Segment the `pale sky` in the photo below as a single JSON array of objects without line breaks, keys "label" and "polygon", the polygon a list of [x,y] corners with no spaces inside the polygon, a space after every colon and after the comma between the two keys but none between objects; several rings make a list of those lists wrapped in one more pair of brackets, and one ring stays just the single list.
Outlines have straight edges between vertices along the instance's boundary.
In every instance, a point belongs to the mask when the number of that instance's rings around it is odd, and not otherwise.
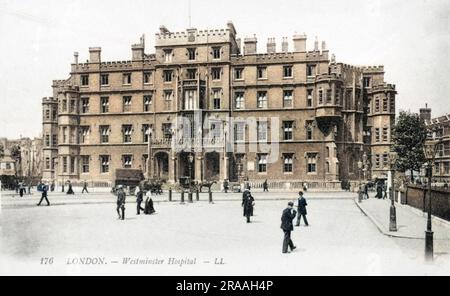
[{"label": "pale sky", "polygon": [[[397,85],[398,94],[397,101],[398,108],[416,111],[427,102],[433,109],[433,117],[450,112],[450,0],[255,0],[227,1],[205,0],[192,0],[192,26],[201,29],[224,29],[228,20],[232,20],[240,37],[257,35],[259,51],[265,52],[267,37],[277,37],[277,48],[281,49],[281,37],[288,36],[291,43],[293,33],[306,33],[308,37],[308,49],[312,48],[315,36],[326,41],[331,53],[336,55],[337,61],[357,65],[385,65],[386,81]],[[189,26],[188,0],[168,0],[160,1],[137,0],[0,0],[0,137],[17,138],[21,135],[31,137],[41,134],[41,98],[52,95],[51,80],[68,78],[74,50],[80,52],[80,62],[88,59],[88,46],[102,46],[102,61],[131,60],[131,44],[137,42],[142,33],[146,33],[146,53],[153,53],[154,35],[162,23],[173,31],[182,31]]]}]

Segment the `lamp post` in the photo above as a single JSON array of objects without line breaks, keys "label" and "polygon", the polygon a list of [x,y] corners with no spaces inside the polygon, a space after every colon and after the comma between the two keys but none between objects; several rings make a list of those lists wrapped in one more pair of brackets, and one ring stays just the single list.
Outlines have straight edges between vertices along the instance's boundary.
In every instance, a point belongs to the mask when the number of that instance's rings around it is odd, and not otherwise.
[{"label": "lamp post", "polygon": [[435,157],[437,144],[433,141],[430,141],[430,143],[424,145],[424,151],[427,161],[426,175],[428,178],[427,192],[428,202],[427,228],[425,235],[425,259],[428,261],[433,261],[433,236],[431,215],[432,207],[431,199],[432,197],[431,187],[432,177],[432,172],[434,160]]},{"label": "lamp post", "polygon": [[366,152],[364,152],[363,157],[363,179],[365,183],[367,180],[367,172],[368,168],[367,161],[368,161]]},{"label": "lamp post", "polygon": [[394,199],[395,192],[394,189],[394,182],[395,168],[395,164],[397,160],[397,153],[392,151],[389,155],[390,161],[390,165],[391,179],[390,181],[391,185],[389,189],[390,198],[391,198],[390,214],[390,218],[389,231],[392,232],[397,232],[396,211]]},{"label": "lamp post", "polygon": [[153,132],[151,127],[148,127],[148,130],[144,132],[146,132],[148,136],[148,144],[147,148],[148,152],[147,163],[147,179],[149,180],[151,177],[151,159],[152,155],[151,151],[152,147],[152,134]]},{"label": "lamp post", "polygon": [[358,202],[361,203],[362,201],[362,195],[363,193],[361,181],[361,172],[363,168],[363,163],[360,159],[357,164],[358,168],[358,176],[359,180],[358,193]]},{"label": "lamp post", "polygon": [[192,181],[192,164],[194,160],[194,156],[193,156],[192,152],[191,152],[188,157],[189,169],[189,190],[188,197],[189,203],[191,203],[193,202]]}]

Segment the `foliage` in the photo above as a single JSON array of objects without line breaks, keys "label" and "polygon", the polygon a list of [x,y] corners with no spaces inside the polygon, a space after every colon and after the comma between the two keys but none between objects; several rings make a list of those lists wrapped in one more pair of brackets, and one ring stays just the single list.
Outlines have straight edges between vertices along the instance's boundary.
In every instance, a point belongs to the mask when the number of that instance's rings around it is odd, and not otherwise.
[{"label": "foliage", "polygon": [[11,157],[15,160],[17,161],[20,160],[21,156],[21,149],[19,145],[14,145],[11,149]]},{"label": "foliage", "polygon": [[399,116],[397,121],[393,129],[392,138],[394,151],[398,154],[396,165],[397,170],[401,172],[405,172],[409,170],[411,173],[411,182],[414,179],[413,172],[419,170],[426,161],[424,151],[424,147],[427,136],[427,129],[423,120],[419,116],[418,114],[402,111]]}]

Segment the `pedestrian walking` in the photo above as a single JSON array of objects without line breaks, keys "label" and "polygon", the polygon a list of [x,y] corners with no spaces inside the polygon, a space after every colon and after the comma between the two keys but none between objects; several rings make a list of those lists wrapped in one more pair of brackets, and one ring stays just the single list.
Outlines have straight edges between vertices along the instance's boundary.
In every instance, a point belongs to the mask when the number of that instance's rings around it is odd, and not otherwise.
[{"label": "pedestrian walking", "polygon": [[88,183],[85,181],[83,184],[82,194],[84,194],[85,191],[88,195],[89,194],[88,187]]},{"label": "pedestrian walking", "polygon": [[29,195],[33,194],[31,192],[32,186],[31,181],[28,185],[28,195]]},{"label": "pedestrian walking", "polygon": [[299,193],[297,209],[298,209],[297,217],[297,221],[296,225],[297,227],[300,226],[300,222],[302,217],[306,226],[309,226],[307,218],[306,219],[307,212],[306,205],[307,207],[307,202],[303,195],[303,193],[301,190]]},{"label": "pedestrian walking", "polygon": [[247,189],[246,189],[243,194],[243,199],[242,204],[244,216],[247,220],[247,223],[250,223],[250,217],[253,215],[254,199],[249,190]]},{"label": "pedestrian walking", "polygon": [[23,197],[25,192],[25,188],[23,183],[20,183],[19,188],[19,193],[20,197]]},{"label": "pedestrian walking", "polygon": [[122,220],[126,219],[125,218],[125,211],[126,195],[125,193],[122,185],[119,185],[119,187],[117,191],[117,208],[118,218]]},{"label": "pedestrian walking", "polygon": [[375,197],[379,199],[381,199],[383,194],[383,191],[382,186],[379,182],[377,185],[376,191],[377,189],[377,193]]},{"label": "pedestrian walking", "polygon": [[288,246],[292,251],[297,248],[296,247],[293,242],[291,238],[291,231],[293,231],[293,222],[292,224],[293,219],[295,219],[297,213],[296,212],[293,208],[294,204],[293,202],[289,202],[288,204],[288,208],[285,209],[282,214],[281,221],[281,229],[282,229],[284,233],[284,237],[282,249],[282,253],[288,253]]},{"label": "pedestrian walking", "polygon": [[146,195],[147,197],[145,203],[145,205],[144,214],[149,215],[150,215],[156,212],[154,208],[153,201],[151,197],[151,193],[149,190]]},{"label": "pedestrian walking", "polygon": [[55,188],[55,184],[53,181],[50,187],[51,192],[54,192]]},{"label": "pedestrian walking", "polygon": [[383,190],[383,199],[386,199],[387,197],[387,185],[385,184],[384,183],[382,188]]},{"label": "pedestrian walking", "polygon": [[229,188],[229,184],[228,180],[225,179],[223,183],[223,188],[225,193],[227,193]]},{"label": "pedestrian walking", "polygon": [[307,192],[308,189],[308,185],[305,181],[303,184],[303,191],[306,192]]},{"label": "pedestrian walking", "polygon": [[143,194],[144,194],[142,190],[138,187],[138,192],[136,194],[137,200],[136,198],[137,206],[137,215],[141,215],[140,214],[141,211],[145,211],[145,210],[141,205],[143,201]]},{"label": "pedestrian walking", "polygon": [[263,183],[263,192],[268,192],[269,190],[268,189],[268,185],[267,178]]},{"label": "pedestrian walking", "polygon": [[364,185],[364,189],[363,194],[364,192],[363,198],[368,199],[369,199],[368,190],[368,185],[366,182]]},{"label": "pedestrian walking", "polygon": [[73,190],[71,182],[68,182],[68,188],[67,195],[73,195],[75,194]]},{"label": "pedestrian walking", "polygon": [[50,206],[50,203],[48,199],[48,193],[47,195],[48,190],[48,186],[46,184],[42,184],[41,189],[42,187],[42,193],[41,198],[38,204],[37,203],[37,207],[38,205],[39,207],[45,198],[46,203],[47,201],[47,206]]}]

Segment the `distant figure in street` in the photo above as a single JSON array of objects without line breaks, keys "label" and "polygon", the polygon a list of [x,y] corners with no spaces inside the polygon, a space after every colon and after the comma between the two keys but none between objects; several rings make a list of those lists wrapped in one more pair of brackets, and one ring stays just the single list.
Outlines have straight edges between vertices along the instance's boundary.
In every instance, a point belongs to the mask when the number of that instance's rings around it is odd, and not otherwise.
[{"label": "distant figure in street", "polygon": [[282,214],[281,221],[281,229],[283,230],[284,234],[284,238],[283,242],[282,253],[288,253],[288,248],[289,246],[292,252],[296,247],[293,243],[291,239],[291,231],[293,231],[293,222],[292,224],[293,219],[295,219],[297,213],[296,212],[293,208],[294,204],[293,202],[289,202],[288,204],[288,208],[285,209]]},{"label": "distant figure in street", "polygon": [[307,204],[306,200],[303,195],[303,193],[301,190],[299,193],[298,202],[298,206],[297,204],[298,210],[296,226],[300,226],[301,217],[303,217],[304,222],[306,226],[309,226],[306,216],[307,214],[307,210],[306,208]]},{"label": "distant figure in street", "polygon": [[368,183],[364,184],[364,188],[362,189],[364,189],[363,194],[364,192],[363,198],[368,199],[369,199],[368,190],[368,184],[366,184]]},{"label": "distant figure in street", "polygon": [[23,184],[24,183],[20,183],[19,188],[19,193],[20,197],[23,197],[24,194],[26,189],[25,188]]},{"label": "distant figure in street", "polygon": [[31,191],[32,187],[31,181],[28,185],[28,194],[31,195]]},{"label": "distant figure in street", "polygon": [[305,181],[303,184],[303,191],[306,192],[307,192],[308,189],[308,185]]},{"label": "distant figure in street", "polygon": [[50,187],[51,192],[54,192],[55,188],[55,184],[53,181]]},{"label": "distant figure in street", "polygon": [[377,185],[376,191],[377,190],[376,198],[381,199],[383,196],[383,189],[381,184],[379,182]]},{"label": "distant figure in street", "polygon": [[225,179],[223,183],[223,188],[225,193],[227,193],[229,188],[229,184],[228,180]]},{"label": "distant figure in street", "polygon": [[249,190],[247,189],[246,189],[243,194],[243,200],[242,202],[244,217],[248,218],[247,219],[247,223],[250,223],[250,217],[253,216],[254,199]]},{"label": "distant figure in street", "polygon": [[71,182],[68,183],[68,188],[67,195],[73,195],[75,194],[73,190]]},{"label": "distant figure in street", "polygon": [[85,191],[88,195],[89,194],[88,187],[88,183],[85,181],[83,184],[82,194],[84,194]]},{"label": "distant figure in street", "polygon": [[268,192],[268,184],[267,179],[266,179],[263,184],[263,192]]},{"label": "distant figure in street", "polygon": [[138,187],[138,192],[136,194],[137,200],[136,198],[137,206],[137,215],[140,215],[140,211],[145,211],[145,210],[141,205],[143,201],[143,194],[144,194],[142,190]]},{"label": "distant figure in street", "polygon": [[119,185],[117,192],[117,211],[119,219],[124,220],[125,218],[125,211],[126,195],[125,193],[122,185]]},{"label": "distant figure in street", "polygon": [[146,195],[147,197],[145,203],[145,205],[144,214],[149,215],[150,215],[156,212],[153,205],[153,201],[151,197],[151,193],[149,190]]},{"label": "distant figure in street", "polygon": [[383,193],[383,199],[386,199],[387,197],[387,185],[385,184],[384,183],[382,187]]},{"label": "distant figure in street", "polygon": [[40,206],[43,200],[45,199],[46,203],[47,201],[47,206],[51,206],[50,205],[49,201],[47,197],[48,188],[47,184],[42,184],[42,193],[41,198],[38,204],[36,205],[39,206]]}]

